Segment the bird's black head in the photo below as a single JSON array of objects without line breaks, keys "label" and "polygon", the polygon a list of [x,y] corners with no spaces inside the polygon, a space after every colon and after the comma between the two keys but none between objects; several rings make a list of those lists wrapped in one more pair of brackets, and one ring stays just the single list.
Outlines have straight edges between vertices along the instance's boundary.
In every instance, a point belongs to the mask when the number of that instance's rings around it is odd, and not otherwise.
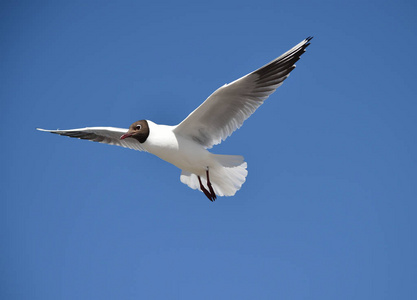
[{"label": "bird's black head", "polygon": [[120,139],[130,138],[134,138],[140,142],[140,143],[144,143],[147,139],[149,135],[150,132],[148,122],[145,120],[140,120],[130,125],[128,132],[120,137]]}]

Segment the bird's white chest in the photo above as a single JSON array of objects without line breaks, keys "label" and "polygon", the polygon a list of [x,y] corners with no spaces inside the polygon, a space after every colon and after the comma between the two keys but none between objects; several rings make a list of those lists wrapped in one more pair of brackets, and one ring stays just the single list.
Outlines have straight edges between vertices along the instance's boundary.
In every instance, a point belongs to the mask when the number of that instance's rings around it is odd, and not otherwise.
[{"label": "bird's white chest", "polygon": [[174,126],[158,125],[154,123],[150,125],[150,134],[146,142],[142,144],[145,150],[174,165],[181,169],[193,172],[199,171],[201,169],[210,161],[210,153],[200,145],[188,139],[176,135],[173,131]]}]

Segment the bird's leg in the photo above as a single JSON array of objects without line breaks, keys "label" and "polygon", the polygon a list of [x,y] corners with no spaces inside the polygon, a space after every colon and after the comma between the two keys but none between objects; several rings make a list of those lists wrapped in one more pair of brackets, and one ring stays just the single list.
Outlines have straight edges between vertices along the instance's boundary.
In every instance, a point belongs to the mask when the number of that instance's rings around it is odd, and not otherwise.
[{"label": "bird's leg", "polygon": [[207,179],[207,185],[210,191],[213,201],[216,200],[217,197],[212,187],[209,177],[209,169],[208,166],[206,171]]},{"label": "bird's leg", "polygon": [[209,200],[213,202],[214,200],[213,201],[211,193],[203,186],[203,185],[201,181],[201,180],[200,176],[197,176],[199,181],[200,187],[200,188],[204,193]]}]

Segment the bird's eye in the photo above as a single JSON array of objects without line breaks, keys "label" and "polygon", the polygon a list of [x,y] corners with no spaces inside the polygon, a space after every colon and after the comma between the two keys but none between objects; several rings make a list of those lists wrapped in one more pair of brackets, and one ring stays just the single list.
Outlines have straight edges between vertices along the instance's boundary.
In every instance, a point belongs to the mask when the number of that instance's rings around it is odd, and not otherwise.
[{"label": "bird's eye", "polygon": [[136,129],[139,130],[141,129],[141,125],[136,125]]}]

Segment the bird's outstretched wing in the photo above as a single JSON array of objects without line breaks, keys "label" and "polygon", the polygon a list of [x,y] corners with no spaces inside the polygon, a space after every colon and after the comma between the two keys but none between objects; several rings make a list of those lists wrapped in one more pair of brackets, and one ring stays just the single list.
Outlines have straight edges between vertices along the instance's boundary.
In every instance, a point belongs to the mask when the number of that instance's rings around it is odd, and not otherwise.
[{"label": "bird's outstretched wing", "polygon": [[74,138],[83,139],[102,143],[119,146],[132,149],[141,151],[145,151],[141,146],[139,142],[135,139],[124,139],[122,140],[119,138],[129,130],[127,129],[111,127],[87,127],[85,128],[74,129],[66,130],[48,130],[37,128],[37,130],[53,133]]},{"label": "bird's outstretched wing", "polygon": [[211,95],[196,109],[174,129],[175,133],[179,134],[192,139],[206,148],[210,148],[224,140],[243,124],[243,123],[283,82],[288,77],[290,72],[295,68],[295,63],[305,51],[312,37],[309,37],[304,40],[294,47],[274,60],[264,66],[253,72],[219,88]]}]

